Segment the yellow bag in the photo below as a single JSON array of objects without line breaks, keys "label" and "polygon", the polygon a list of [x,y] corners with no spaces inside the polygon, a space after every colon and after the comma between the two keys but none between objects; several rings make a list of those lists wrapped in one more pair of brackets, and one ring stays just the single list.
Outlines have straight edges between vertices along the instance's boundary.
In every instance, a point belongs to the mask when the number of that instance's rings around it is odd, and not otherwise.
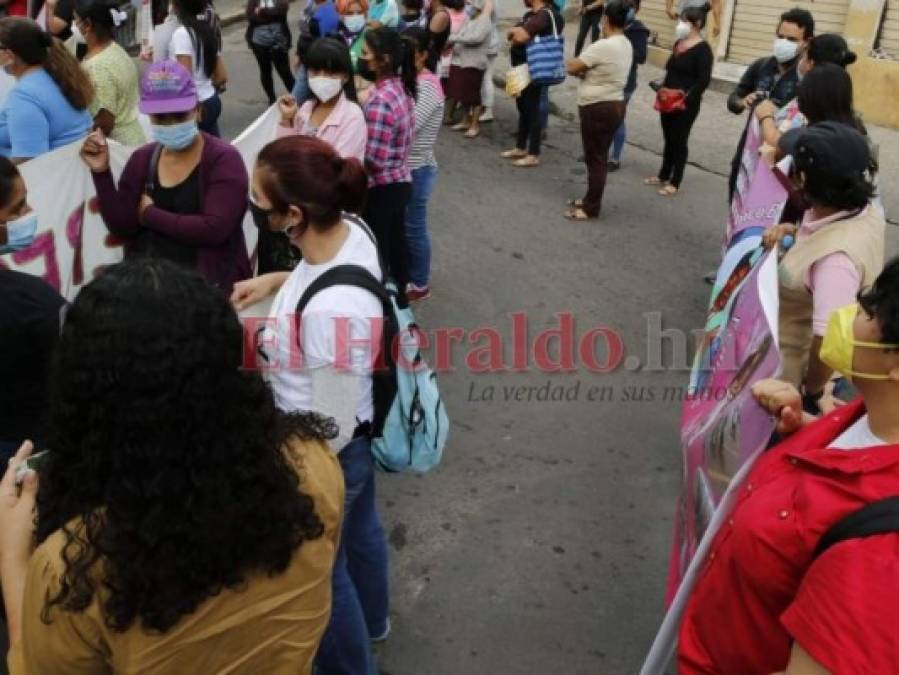
[{"label": "yellow bag", "polygon": [[511,68],[507,73],[506,78],[505,90],[508,95],[514,98],[519,96],[522,92],[531,82],[529,71],[527,63]]}]

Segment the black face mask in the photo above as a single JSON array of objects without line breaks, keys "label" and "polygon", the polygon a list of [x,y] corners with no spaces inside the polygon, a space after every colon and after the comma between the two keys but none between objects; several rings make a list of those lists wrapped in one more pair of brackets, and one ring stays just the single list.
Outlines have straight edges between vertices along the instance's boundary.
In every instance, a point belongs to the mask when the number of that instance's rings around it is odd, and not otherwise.
[{"label": "black face mask", "polygon": [[273,210],[264,209],[251,200],[249,202],[249,209],[256,227],[262,230],[271,230],[270,220],[269,216],[273,213]]},{"label": "black face mask", "polygon": [[357,74],[367,81],[374,82],[376,79],[376,74],[370,67],[368,61],[360,58],[357,62]]}]

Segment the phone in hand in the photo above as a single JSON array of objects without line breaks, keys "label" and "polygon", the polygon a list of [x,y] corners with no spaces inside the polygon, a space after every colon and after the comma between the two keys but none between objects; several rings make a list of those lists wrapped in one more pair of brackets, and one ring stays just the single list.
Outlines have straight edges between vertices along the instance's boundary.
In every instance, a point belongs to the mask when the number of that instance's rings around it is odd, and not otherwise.
[{"label": "phone in hand", "polygon": [[26,474],[29,470],[37,472],[50,451],[45,450],[31,455],[24,460],[16,469],[15,480],[16,485],[21,485],[24,480]]}]

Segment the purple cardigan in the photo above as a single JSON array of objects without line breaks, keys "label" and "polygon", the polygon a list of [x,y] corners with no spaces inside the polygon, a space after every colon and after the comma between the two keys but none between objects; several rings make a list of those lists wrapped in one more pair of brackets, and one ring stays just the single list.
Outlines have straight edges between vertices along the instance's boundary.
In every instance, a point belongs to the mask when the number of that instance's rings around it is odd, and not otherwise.
[{"label": "purple cardigan", "polygon": [[136,149],[124,167],[117,189],[111,171],[92,174],[102,217],[110,233],[126,239],[125,256],[129,255],[129,240],[142,226],[197,248],[197,270],[225,293],[230,293],[234,282],[252,277],[242,226],[248,198],[248,176],[241,156],[233,145],[204,133],[205,143],[199,165],[199,177],[203,200],[203,213],[190,215],[175,214],[152,205],[145,211],[142,225],[138,219],[138,204],[145,187],[150,160],[155,144],[151,143]]}]

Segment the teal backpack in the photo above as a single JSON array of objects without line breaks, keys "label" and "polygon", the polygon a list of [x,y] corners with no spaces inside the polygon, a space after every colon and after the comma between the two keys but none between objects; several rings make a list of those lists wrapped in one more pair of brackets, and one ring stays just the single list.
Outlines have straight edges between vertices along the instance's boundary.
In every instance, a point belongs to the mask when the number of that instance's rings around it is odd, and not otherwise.
[{"label": "teal backpack", "polygon": [[[299,300],[296,311],[299,318],[314,295],[325,288],[336,285],[355,286],[369,291],[379,299],[383,307],[384,323],[381,348],[383,357],[376,362],[379,367],[373,373],[374,418],[371,431],[373,457],[378,468],[390,472],[411,471],[421,473],[429,471],[439,463],[448,437],[449,420],[437,386],[437,377],[422,357],[417,339],[418,328],[413,315],[404,299],[400,301],[395,286],[390,282],[384,284],[363,267],[355,265],[340,265],[326,271],[312,282]],[[401,358],[394,358],[395,349]]]}]

